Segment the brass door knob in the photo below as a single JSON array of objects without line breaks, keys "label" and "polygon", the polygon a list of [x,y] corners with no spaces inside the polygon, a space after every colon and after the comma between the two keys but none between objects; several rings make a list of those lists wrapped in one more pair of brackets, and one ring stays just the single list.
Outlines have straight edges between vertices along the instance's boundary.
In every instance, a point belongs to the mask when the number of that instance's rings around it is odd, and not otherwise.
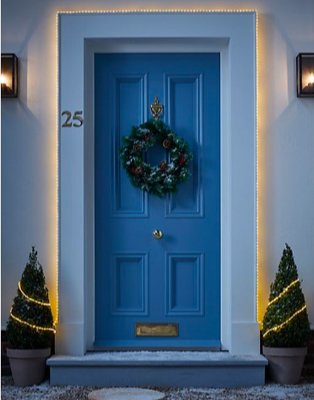
[{"label": "brass door knob", "polygon": [[162,238],[163,236],[163,232],[160,230],[156,229],[152,232],[152,236],[156,239],[158,240]]}]

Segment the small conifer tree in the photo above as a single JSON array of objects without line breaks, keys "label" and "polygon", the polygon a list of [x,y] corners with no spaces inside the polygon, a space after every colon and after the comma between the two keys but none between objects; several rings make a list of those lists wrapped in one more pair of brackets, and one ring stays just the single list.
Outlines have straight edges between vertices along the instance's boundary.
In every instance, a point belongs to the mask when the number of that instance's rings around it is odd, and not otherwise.
[{"label": "small conifer tree", "polygon": [[309,320],[306,308],[305,299],[301,287],[300,281],[298,277],[297,267],[294,260],[293,253],[290,247],[286,244],[274,281],[270,287],[270,292],[269,301],[263,321],[263,342],[264,346],[273,347],[301,347],[306,345],[310,330]]},{"label": "small conifer tree", "polygon": [[54,333],[53,318],[48,295],[48,290],[45,284],[45,279],[42,267],[37,259],[37,252],[33,246],[28,261],[25,267],[21,280],[18,285],[17,295],[14,299],[13,305],[10,312],[10,316],[7,325],[7,336],[11,347],[18,349],[28,349],[45,348],[51,346]]}]

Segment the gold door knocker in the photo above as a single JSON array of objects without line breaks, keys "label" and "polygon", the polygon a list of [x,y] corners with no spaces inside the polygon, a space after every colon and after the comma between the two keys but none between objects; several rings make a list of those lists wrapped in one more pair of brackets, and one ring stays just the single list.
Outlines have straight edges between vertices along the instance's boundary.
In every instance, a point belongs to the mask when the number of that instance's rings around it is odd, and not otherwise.
[{"label": "gold door knocker", "polygon": [[160,103],[158,97],[156,96],[155,95],[153,103],[150,106],[151,114],[152,114],[154,119],[157,120],[159,120],[160,116],[163,114],[164,108],[163,104]]}]

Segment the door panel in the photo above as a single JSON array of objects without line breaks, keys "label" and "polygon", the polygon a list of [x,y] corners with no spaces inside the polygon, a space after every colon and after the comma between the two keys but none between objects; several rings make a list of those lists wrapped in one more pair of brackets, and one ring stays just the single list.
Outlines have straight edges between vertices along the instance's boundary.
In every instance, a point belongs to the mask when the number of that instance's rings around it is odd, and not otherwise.
[{"label": "door panel", "polygon": [[[219,53],[203,54],[96,54],[95,59],[95,276],[95,346],[170,347],[181,347],[220,346],[220,92]],[[180,136],[187,141],[193,154],[190,170],[191,175],[187,181],[179,185],[177,193],[169,195],[162,199],[146,193],[132,186],[119,160],[119,151],[123,137],[129,134],[132,126],[141,124],[151,117],[147,111],[156,95],[165,106],[163,119]],[[178,324],[178,336],[169,337],[155,336],[148,337],[136,336],[135,328],[137,323]],[[157,163],[167,156],[163,148],[157,146],[146,154],[150,163]],[[155,229],[163,230],[164,236],[161,240],[154,239],[151,232]]]},{"label": "door panel", "polygon": [[201,89],[202,83],[202,75],[188,74],[184,76],[177,75],[168,75],[166,78],[166,90],[169,107],[168,110],[168,121],[175,132],[180,132],[180,135],[184,137],[184,132],[188,137],[190,132],[194,132],[194,138],[190,136],[189,140],[193,139],[194,149],[194,160],[190,177],[183,187],[179,186],[177,194],[170,197],[168,212],[168,216],[176,216],[180,217],[189,215],[194,216],[201,213],[200,205],[203,204],[201,198],[203,194],[200,188],[199,150],[201,145],[200,118],[200,114],[199,110],[202,105]]},{"label": "door panel", "polygon": [[166,268],[167,268],[166,281],[167,308],[166,315],[203,315],[204,309],[204,275],[203,254],[189,254],[181,255],[168,254]]},{"label": "door panel", "polygon": [[[112,113],[113,121],[113,129],[119,132],[129,132],[130,128],[130,124],[135,125],[139,124],[143,119],[143,111],[145,107],[144,100],[146,96],[147,80],[145,74],[135,76],[128,73],[123,75],[117,75],[113,77],[113,82],[112,93],[114,100]],[[146,200],[142,193],[130,186],[129,178],[124,172],[118,156],[120,145],[120,137],[117,136],[113,143],[114,170],[113,171],[111,188],[114,190],[112,199],[111,199],[114,209],[114,215],[119,216],[127,217],[134,216],[145,215],[147,211]]]},{"label": "door panel", "polygon": [[147,257],[142,254],[134,254],[132,253],[128,255],[124,253],[123,255],[114,255],[112,258],[112,268],[111,272],[112,280],[112,303],[111,311],[112,315],[128,315],[132,314],[143,315],[147,315]]}]

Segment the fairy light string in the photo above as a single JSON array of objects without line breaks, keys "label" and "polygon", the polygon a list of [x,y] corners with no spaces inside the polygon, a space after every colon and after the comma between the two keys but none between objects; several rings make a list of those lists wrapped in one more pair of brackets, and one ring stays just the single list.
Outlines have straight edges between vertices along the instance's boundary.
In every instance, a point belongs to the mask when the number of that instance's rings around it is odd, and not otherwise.
[{"label": "fairy light string", "polygon": [[[10,316],[16,321],[23,325],[27,326],[37,331],[41,331],[45,332],[49,331],[55,333],[53,334],[57,333],[55,328],[46,327],[30,323],[14,315],[11,308],[10,312]],[[51,304],[48,302],[39,301],[39,300],[33,298],[26,294],[21,285],[21,281],[19,281],[18,284],[18,288],[20,292],[25,298],[28,301],[35,304],[47,307],[51,307]]]},{"label": "fairy light string", "polygon": [[263,334],[263,338],[265,338],[269,333],[273,332],[277,332],[284,328],[285,326],[297,316],[305,310],[306,310],[306,306],[305,304],[302,308],[297,311],[282,323],[273,327],[269,329]]},{"label": "fairy light string", "polygon": [[[263,334],[263,338],[264,338],[270,334],[268,333],[274,332],[278,332],[281,330],[295,318],[305,310],[306,310],[306,305],[305,305],[299,309],[283,322],[280,324],[274,326],[274,327],[270,328]],[[269,300],[268,306],[269,306],[275,303],[279,300],[291,290],[294,286],[300,282],[300,281],[301,280],[297,279],[293,281],[287,286],[284,289],[280,294],[270,301]]]},{"label": "fairy light string", "polygon": [[49,331],[54,333],[55,335],[56,331],[55,328],[53,328],[45,327],[34,324],[32,324],[19,318],[13,314],[12,310],[11,308],[10,315],[12,318],[13,319],[21,324],[29,327],[36,330],[37,331],[45,331],[43,332]]},{"label": "fairy light string", "polygon": [[[218,8],[214,9],[202,8],[171,8],[167,9],[153,8],[150,9],[126,8],[124,9],[95,9],[63,10],[57,10],[56,15],[56,152],[57,156],[56,169],[56,202],[57,216],[56,239],[57,246],[56,291],[56,309],[55,326],[58,322],[59,316],[59,256],[59,228],[60,220],[59,209],[60,205],[59,201],[59,159],[60,155],[59,142],[59,101],[60,89],[59,85],[60,71],[60,34],[59,27],[61,15],[104,15],[143,14],[141,15],[150,14],[218,14],[225,13],[232,14],[255,13],[256,17],[256,39],[255,43],[256,49],[256,138],[258,143],[259,127],[259,59],[259,42],[258,37],[259,33],[257,9],[251,8]],[[256,270],[257,278],[256,305],[258,314],[260,309],[259,282],[259,263],[258,240],[256,240],[257,256]],[[257,195],[260,189],[258,185],[259,179],[259,167],[256,163],[256,189]],[[256,233],[259,237],[259,213],[257,213]],[[256,149],[258,155],[258,144]]]},{"label": "fairy light string", "polygon": [[27,295],[23,290],[21,286],[21,281],[19,281],[18,284],[18,288],[23,296],[30,302],[43,306],[49,307],[51,306],[49,302],[43,302],[35,299]]},{"label": "fairy light string", "polygon": [[301,280],[297,279],[296,279],[287,286],[280,294],[268,303],[268,306],[276,302],[281,298],[294,286]]}]

